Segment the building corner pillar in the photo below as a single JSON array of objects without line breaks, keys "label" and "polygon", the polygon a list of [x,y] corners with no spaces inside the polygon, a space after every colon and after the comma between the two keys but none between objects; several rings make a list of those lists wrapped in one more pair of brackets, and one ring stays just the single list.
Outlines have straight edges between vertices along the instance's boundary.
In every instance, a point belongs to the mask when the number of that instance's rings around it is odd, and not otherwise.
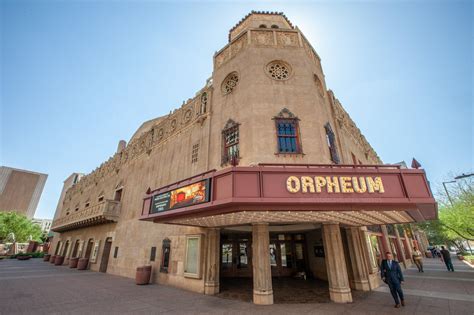
[{"label": "building corner pillar", "polygon": [[253,258],[252,256],[253,274],[253,300],[254,304],[265,305],[269,305],[273,304],[273,296],[269,247],[269,232],[268,223],[260,223],[252,225],[252,250]]},{"label": "building corner pillar", "polygon": [[210,228],[209,227],[207,237],[206,265],[205,281],[204,286],[204,293],[207,295],[214,295],[219,293],[220,289],[220,279],[219,275],[220,265],[220,229],[216,228]]},{"label": "building corner pillar", "polygon": [[366,291],[370,291],[370,288],[368,274],[368,267],[365,262],[364,251],[362,246],[359,227],[352,227],[347,229],[346,228],[346,233],[348,241],[349,255],[354,278],[353,283],[355,290]]},{"label": "building corner pillar", "polygon": [[338,223],[324,223],[322,229],[325,254],[325,260],[327,268],[328,279],[329,285],[330,299],[337,303],[345,303],[352,302],[352,297],[344,253],[340,228]]}]

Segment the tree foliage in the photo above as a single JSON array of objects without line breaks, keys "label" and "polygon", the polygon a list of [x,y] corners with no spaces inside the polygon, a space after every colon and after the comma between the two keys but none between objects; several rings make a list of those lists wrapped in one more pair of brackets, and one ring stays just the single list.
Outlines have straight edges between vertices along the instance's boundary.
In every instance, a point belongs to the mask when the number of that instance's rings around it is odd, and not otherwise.
[{"label": "tree foliage", "polygon": [[40,226],[34,223],[25,216],[14,212],[0,212],[0,243],[11,242],[15,241],[18,242],[26,242],[30,240],[41,241],[42,231]]},{"label": "tree foliage", "polygon": [[463,246],[462,242],[467,240],[474,241],[474,181],[468,179],[457,183],[454,187],[449,189],[449,196],[441,193],[437,198],[439,205],[438,220],[418,224],[419,227],[425,231],[429,239],[431,244],[446,244],[456,246],[459,250],[463,250]]}]

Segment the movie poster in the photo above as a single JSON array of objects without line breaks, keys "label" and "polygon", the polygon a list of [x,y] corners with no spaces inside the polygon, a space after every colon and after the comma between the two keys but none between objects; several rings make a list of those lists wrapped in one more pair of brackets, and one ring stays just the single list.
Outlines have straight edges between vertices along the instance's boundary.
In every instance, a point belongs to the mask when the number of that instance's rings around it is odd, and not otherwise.
[{"label": "movie poster", "polygon": [[210,181],[211,180],[207,179],[202,181],[166,192],[154,196],[153,199],[151,208],[149,213],[155,213],[178,208],[194,205],[209,201],[210,185]]}]

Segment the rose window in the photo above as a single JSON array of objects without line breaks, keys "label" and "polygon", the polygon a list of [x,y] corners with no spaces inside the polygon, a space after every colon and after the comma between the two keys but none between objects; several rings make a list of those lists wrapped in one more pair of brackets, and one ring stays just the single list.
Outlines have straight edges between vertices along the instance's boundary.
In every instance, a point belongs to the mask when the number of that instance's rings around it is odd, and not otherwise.
[{"label": "rose window", "polygon": [[233,90],[237,85],[239,80],[238,75],[236,72],[234,72],[230,74],[224,79],[222,86],[222,91],[224,94],[228,94],[232,92]]},{"label": "rose window", "polygon": [[279,80],[287,80],[291,74],[291,70],[289,65],[283,62],[279,61],[273,61],[267,65],[267,70],[266,68],[267,73],[272,79]]}]

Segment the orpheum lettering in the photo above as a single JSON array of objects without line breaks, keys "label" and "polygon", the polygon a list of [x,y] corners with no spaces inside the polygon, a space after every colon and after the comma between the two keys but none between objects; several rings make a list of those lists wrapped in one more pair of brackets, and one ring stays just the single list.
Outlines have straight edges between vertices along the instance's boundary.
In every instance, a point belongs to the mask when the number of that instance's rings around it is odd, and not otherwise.
[{"label": "orpheum lettering", "polygon": [[288,176],[286,183],[288,192],[292,193],[296,193],[300,192],[305,193],[320,193],[324,192],[331,193],[360,193],[358,194],[367,193],[385,193],[383,182],[381,177],[372,177],[368,176],[364,177],[336,176],[314,176],[316,177],[304,176],[299,177],[295,176]]}]

